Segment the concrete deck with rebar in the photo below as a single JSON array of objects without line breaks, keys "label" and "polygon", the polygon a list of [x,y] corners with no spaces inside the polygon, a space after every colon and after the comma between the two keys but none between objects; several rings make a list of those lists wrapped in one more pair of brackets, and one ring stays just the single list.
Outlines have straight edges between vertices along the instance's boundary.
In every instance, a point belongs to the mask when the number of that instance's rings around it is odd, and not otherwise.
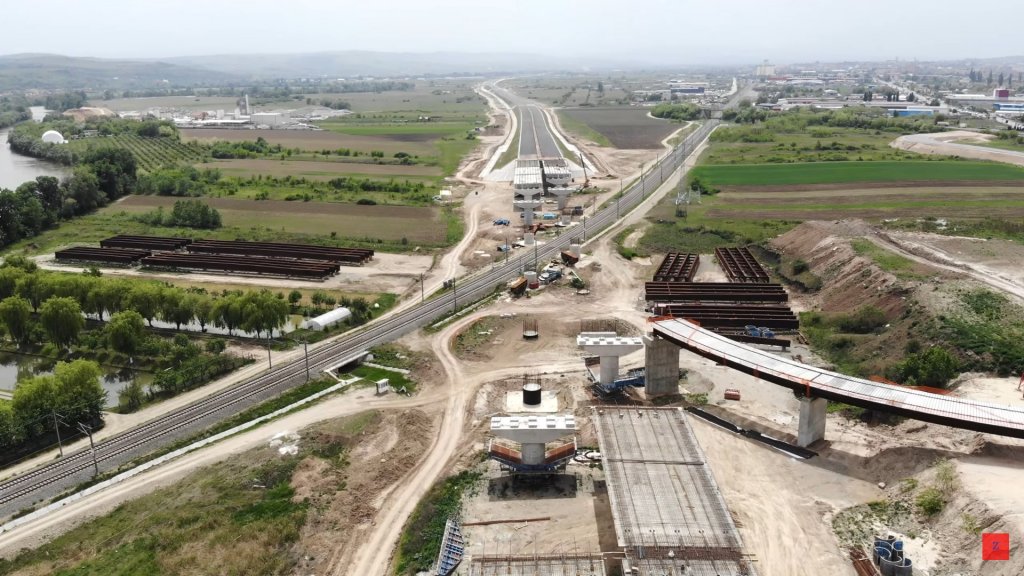
[{"label": "concrete deck with rebar", "polygon": [[597,407],[594,413],[618,545],[624,549],[629,559],[623,566],[639,568],[640,574],[669,574],[736,576],[755,574],[742,553],[740,536],[696,441],[685,414],[681,409],[642,409],[623,407]]}]

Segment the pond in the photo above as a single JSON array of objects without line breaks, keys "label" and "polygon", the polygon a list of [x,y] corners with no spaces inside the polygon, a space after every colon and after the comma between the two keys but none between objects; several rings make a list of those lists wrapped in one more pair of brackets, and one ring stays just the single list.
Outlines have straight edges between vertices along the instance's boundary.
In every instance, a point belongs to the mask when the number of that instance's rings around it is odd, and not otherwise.
[{"label": "pond", "polygon": [[[0,352],[0,398],[10,399],[18,382],[39,375],[51,374],[56,363],[54,359],[24,354],[5,352]],[[101,384],[106,393],[106,408],[112,408],[118,405],[120,391],[127,385],[136,379],[145,387],[151,382],[153,377],[151,373],[134,371],[101,365],[102,377]]]}]

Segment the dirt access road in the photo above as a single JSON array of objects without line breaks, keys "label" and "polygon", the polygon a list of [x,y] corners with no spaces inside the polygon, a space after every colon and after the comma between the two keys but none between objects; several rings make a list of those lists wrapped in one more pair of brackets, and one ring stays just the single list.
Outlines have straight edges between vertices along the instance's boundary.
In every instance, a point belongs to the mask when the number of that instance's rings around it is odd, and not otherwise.
[{"label": "dirt access road", "polygon": [[927,134],[918,134],[902,136],[890,143],[891,147],[922,154],[959,156],[965,158],[1001,162],[1020,166],[1024,166],[1024,152],[1014,151],[962,143],[956,141],[986,141],[993,137],[968,131],[954,131],[950,132]]},{"label": "dirt access road", "polygon": [[1020,302],[1024,302],[1024,284],[1019,279],[991,267],[962,259],[936,245],[943,237],[938,235],[888,232],[877,230],[866,238],[877,245],[911,260],[936,268],[966,275],[1014,298]]}]

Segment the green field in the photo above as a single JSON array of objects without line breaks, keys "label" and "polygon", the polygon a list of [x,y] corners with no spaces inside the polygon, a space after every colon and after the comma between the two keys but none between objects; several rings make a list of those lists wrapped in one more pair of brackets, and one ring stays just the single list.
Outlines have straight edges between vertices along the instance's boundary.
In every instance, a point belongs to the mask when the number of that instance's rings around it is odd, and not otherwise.
[{"label": "green field", "polygon": [[564,129],[580,137],[590,141],[600,146],[609,147],[613,146],[606,136],[569,114],[564,109],[557,111],[559,122]]},{"label": "green field", "polygon": [[697,167],[691,174],[691,178],[698,178],[716,187],[745,186],[766,186],[847,183],[865,183],[945,181],[1019,181],[1024,185],[1024,169],[997,163],[949,161],[889,161],[885,162],[819,162],[784,164],[727,165],[706,165]]},{"label": "green field", "polygon": [[79,154],[93,148],[123,148],[131,152],[135,158],[140,169],[144,171],[151,171],[168,164],[189,163],[198,161],[206,157],[206,152],[200,146],[184,143],[169,137],[152,138],[139,136],[135,134],[121,134],[117,135],[72,140],[68,145],[74,151]]},{"label": "green field", "polygon": [[618,107],[590,107],[568,108],[558,112],[563,121],[568,118],[569,124],[564,126],[569,130],[576,131],[582,137],[604,146],[612,146],[622,149],[657,149],[662,147],[662,141],[682,126],[680,124],[650,117],[648,108],[644,107],[616,106]]},{"label": "green field", "polygon": [[446,175],[453,174],[464,156],[474,149],[478,142],[475,137],[474,129],[483,124],[479,122],[405,122],[397,123],[376,121],[372,122],[347,117],[321,122],[320,127],[337,133],[355,137],[373,137],[387,139],[397,143],[428,144],[434,148],[434,153],[429,155],[421,154],[417,160],[427,165],[439,166]]},{"label": "green field", "polygon": [[428,80],[430,81],[417,81],[414,90],[376,92],[309,94],[305,96],[315,99],[321,98],[348,102],[355,117],[347,117],[351,120],[399,120],[414,121],[421,116],[429,116],[446,121],[473,121],[482,120],[487,101],[473,91],[474,83],[463,81]]},{"label": "green field", "polygon": [[[623,78],[593,77],[583,77],[575,75],[566,77],[548,76],[533,78],[517,78],[504,81],[501,86],[512,90],[518,94],[538,101],[544,104],[560,106],[598,106],[622,104],[629,100],[630,92],[627,87],[628,83]],[[599,82],[604,91],[597,90]]]},{"label": "green field", "polygon": [[132,217],[163,206],[165,211],[179,198],[158,196],[129,196],[119,202],[91,214],[68,221],[33,238],[11,245],[8,250],[15,252],[23,250],[32,255],[49,253],[59,247],[77,244],[95,244],[101,239],[120,234],[196,237],[216,239],[308,243],[336,246],[354,246],[394,252],[409,251],[415,247],[438,248],[452,244],[450,230],[462,224],[457,218],[451,219],[439,208],[399,206],[363,206],[343,203],[262,200],[258,201],[227,198],[203,199],[220,212],[224,226],[215,230],[199,230],[150,225],[137,221]]}]

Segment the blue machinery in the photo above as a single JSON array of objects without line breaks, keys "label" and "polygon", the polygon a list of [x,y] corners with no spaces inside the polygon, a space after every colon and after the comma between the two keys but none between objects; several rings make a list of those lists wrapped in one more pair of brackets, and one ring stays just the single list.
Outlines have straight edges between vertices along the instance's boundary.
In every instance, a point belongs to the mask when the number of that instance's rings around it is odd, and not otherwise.
[{"label": "blue machinery", "polygon": [[617,379],[608,385],[602,385],[599,378],[595,375],[591,369],[591,365],[588,361],[587,366],[588,375],[593,384],[594,389],[603,394],[608,395],[619,393],[628,387],[635,387],[640,388],[645,387],[646,383],[645,377],[646,373],[645,368],[642,367],[628,370],[624,378]]}]

